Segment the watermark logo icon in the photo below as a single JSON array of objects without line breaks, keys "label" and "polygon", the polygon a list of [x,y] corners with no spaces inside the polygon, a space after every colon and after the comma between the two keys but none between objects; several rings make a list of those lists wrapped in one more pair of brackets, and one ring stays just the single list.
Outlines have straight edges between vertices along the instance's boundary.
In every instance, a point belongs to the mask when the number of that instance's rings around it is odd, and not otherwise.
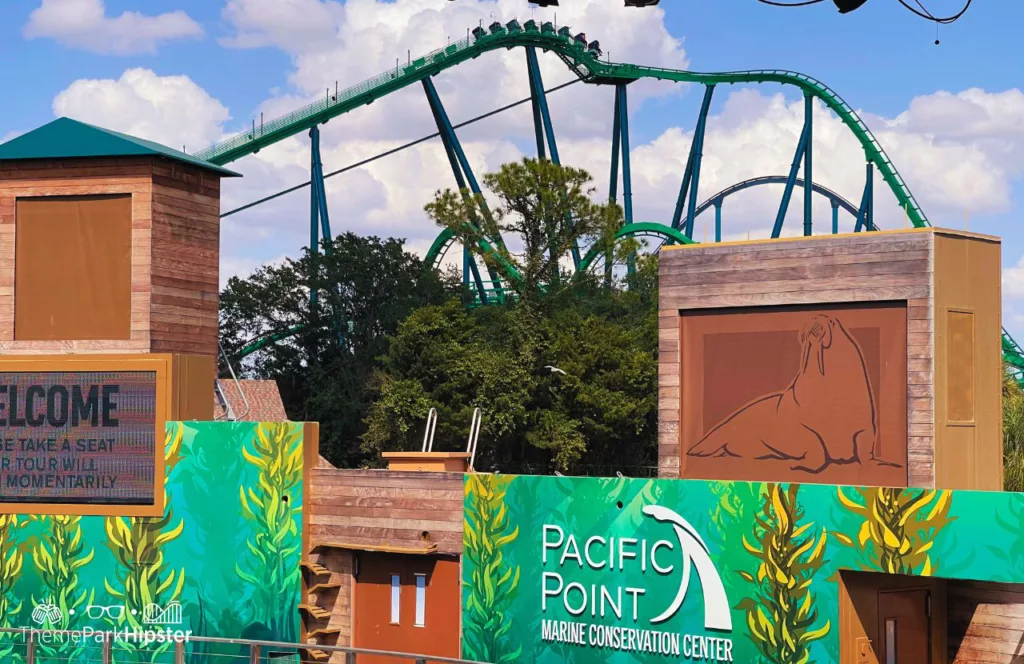
[{"label": "watermark logo icon", "polygon": [[171,625],[180,625],[183,621],[182,605],[177,601],[172,601],[165,607],[152,603],[146,605],[143,611],[143,623],[148,624]]},{"label": "watermark logo icon", "polygon": [[93,620],[97,620],[106,616],[115,621],[120,620],[125,614],[126,607],[122,605],[102,606],[104,605],[88,605],[86,608],[86,615]]},{"label": "watermark logo icon", "polygon": [[31,619],[37,624],[42,625],[48,621],[52,624],[58,624],[62,619],[62,614],[59,608],[51,602],[46,602],[35,607],[31,615]]}]

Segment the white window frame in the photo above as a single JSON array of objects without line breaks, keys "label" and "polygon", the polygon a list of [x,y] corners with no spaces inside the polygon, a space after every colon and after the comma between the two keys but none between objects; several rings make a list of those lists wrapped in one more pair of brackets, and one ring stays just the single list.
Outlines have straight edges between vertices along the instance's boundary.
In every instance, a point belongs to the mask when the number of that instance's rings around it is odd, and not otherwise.
[{"label": "white window frame", "polygon": [[425,627],[426,581],[426,575],[421,573],[415,573],[416,600],[415,617],[414,627]]},{"label": "white window frame", "polygon": [[391,574],[391,603],[390,624],[395,625],[399,625],[401,616],[400,606],[401,598],[401,574]]}]

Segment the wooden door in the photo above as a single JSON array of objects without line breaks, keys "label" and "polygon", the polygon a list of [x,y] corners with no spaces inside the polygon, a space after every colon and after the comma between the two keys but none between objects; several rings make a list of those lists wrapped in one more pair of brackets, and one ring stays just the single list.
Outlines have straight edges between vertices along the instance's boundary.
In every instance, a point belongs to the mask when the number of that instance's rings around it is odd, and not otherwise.
[{"label": "wooden door", "polygon": [[909,590],[907,591],[880,591],[878,595],[879,637],[879,647],[877,654],[879,664],[931,664],[931,595],[929,590]]},{"label": "wooden door", "polygon": [[[365,552],[360,554],[354,594],[353,629],[353,647],[360,648],[457,658],[460,652],[461,586],[459,558],[449,557]],[[400,664],[408,660],[360,655],[358,661],[367,664]]]}]

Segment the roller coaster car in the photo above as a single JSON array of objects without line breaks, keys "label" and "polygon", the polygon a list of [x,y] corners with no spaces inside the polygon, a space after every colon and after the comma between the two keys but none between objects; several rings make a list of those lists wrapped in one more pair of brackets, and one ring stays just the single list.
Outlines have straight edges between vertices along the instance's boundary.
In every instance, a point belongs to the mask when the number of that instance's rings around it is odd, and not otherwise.
[{"label": "roller coaster car", "polygon": [[524,23],[523,27],[525,31],[530,32],[538,32],[538,27],[536,21],[530,19]]},{"label": "roller coaster car", "polygon": [[586,47],[587,42],[585,33],[582,32],[574,36],[574,43],[581,44]]},{"label": "roller coaster car", "polygon": [[521,32],[522,28],[518,21],[514,19],[506,23],[506,27],[509,33],[517,32]]},{"label": "roller coaster car", "polygon": [[501,34],[505,32],[504,26],[500,22],[496,21],[489,25],[489,31],[493,34]]},{"label": "roller coaster car", "polygon": [[589,44],[587,48],[589,52],[597,56],[604,54],[600,47],[599,42],[596,40]]},{"label": "roller coaster car", "polygon": [[561,28],[559,28],[557,34],[560,36],[571,39],[571,32],[569,27],[564,26]]},{"label": "roller coaster car", "polygon": [[541,28],[541,32],[547,34],[555,34],[555,30],[552,22],[543,23]]},{"label": "roller coaster car", "polygon": [[478,26],[472,30],[472,35],[477,39],[484,37],[487,33],[483,28]]}]

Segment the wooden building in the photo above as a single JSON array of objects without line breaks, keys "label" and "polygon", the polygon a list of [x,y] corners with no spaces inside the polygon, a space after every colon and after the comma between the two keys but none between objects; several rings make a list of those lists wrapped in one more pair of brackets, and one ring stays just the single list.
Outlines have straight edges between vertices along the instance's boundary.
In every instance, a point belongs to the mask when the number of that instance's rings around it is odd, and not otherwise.
[{"label": "wooden building", "polygon": [[[1000,241],[995,237],[928,227],[913,230],[671,247],[663,249],[660,262],[659,473],[663,477],[949,489],[1002,490]],[[843,571],[840,596],[841,664],[1017,662],[1023,607],[1020,587]]]}]

